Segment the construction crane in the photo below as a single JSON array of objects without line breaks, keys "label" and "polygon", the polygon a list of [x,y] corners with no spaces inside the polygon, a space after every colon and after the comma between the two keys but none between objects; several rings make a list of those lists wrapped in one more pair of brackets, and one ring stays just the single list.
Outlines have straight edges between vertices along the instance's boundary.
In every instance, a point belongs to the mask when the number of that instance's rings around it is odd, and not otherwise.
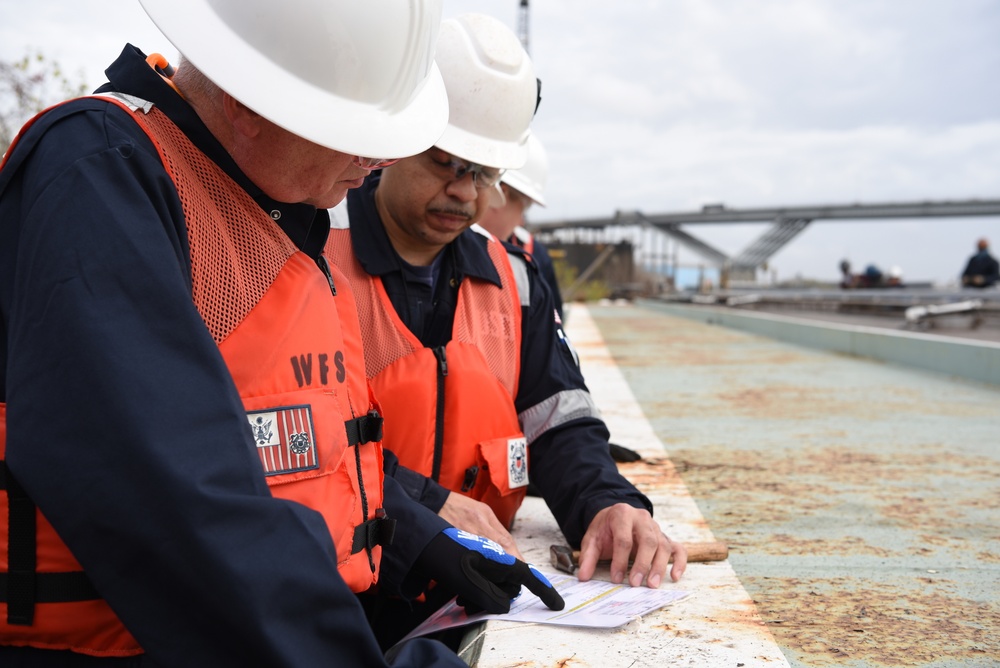
[{"label": "construction crane", "polygon": [[529,45],[529,31],[528,0],[520,0],[518,19],[518,35],[525,51],[530,54]]}]

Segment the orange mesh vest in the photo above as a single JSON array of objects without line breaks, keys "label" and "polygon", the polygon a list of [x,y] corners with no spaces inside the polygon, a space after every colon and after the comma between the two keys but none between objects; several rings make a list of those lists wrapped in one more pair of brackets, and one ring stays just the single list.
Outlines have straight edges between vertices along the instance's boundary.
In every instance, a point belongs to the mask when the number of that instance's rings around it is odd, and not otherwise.
[{"label": "orange mesh vest", "polygon": [[521,312],[513,272],[502,244],[490,236],[488,251],[501,278],[502,288],[486,281],[464,280],[459,288],[451,341],[441,349],[426,348],[400,320],[379,278],[368,275],[354,257],[348,229],[332,229],[325,253],[341,268],[354,288],[364,343],[367,374],[387,417],[383,445],[397,455],[402,465],[434,479],[447,488],[489,504],[505,526],[510,526],[525,494],[528,481],[526,441],[520,428],[514,404],[519,372],[521,332]]},{"label": "orange mesh vest", "polygon": [[[364,591],[377,580],[383,534],[391,525],[382,520],[382,484],[381,419],[362,366],[360,330],[346,278],[332,268],[328,279],[313,260],[297,250],[283,232],[236,183],[199,151],[165,115],[142,101],[105,98],[128,110],[151,138],[176,186],[184,211],[190,245],[194,301],[220,349],[239,390],[267,480],[274,496],[299,502],[323,513],[336,546],[339,572],[354,591]],[[80,565],[2,465],[4,493],[0,492],[0,579],[5,587],[0,605],[0,643],[51,649],[65,649],[96,656],[126,656],[142,653],[140,646],[82,576]],[[12,540],[15,514],[35,522],[35,541],[29,541],[36,564],[27,577],[23,572],[25,541]],[[0,465],[6,448],[6,406],[0,403]],[[24,603],[24,583],[34,594]]]}]

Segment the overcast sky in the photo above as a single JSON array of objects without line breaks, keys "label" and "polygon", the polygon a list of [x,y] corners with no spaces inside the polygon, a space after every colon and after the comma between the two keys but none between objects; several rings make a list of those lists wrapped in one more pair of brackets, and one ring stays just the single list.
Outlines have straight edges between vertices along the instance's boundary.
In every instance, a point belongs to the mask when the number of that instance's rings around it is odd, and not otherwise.
[{"label": "overcast sky", "polygon": [[[551,166],[546,209],[531,210],[533,221],[609,216],[619,209],[656,214],[691,211],[720,202],[730,208],[1000,198],[1000,0],[532,0],[530,8],[529,49],[543,85],[543,100],[533,127],[549,151]],[[858,269],[871,262],[886,270],[896,264],[910,281],[954,282],[980,235],[989,237],[1000,252],[1000,217],[924,219],[911,221],[814,223],[771,259],[779,280],[796,275],[834,280],[840,259],[849,258]],[[177,55],[134,0],[0,0],[0,58],[15,59],[34,47],[95,86],[103,81],[103,69],[129,40],[148,53],[159,50],[172,59]],[[766,229],[759,225],[692,226],[687,231],[734,255]],[[445,17],[472,10],[492,14],[517,31],[519,0],[445,0]],[[682,250],[681,261],[695,263],[699,258]]]}]

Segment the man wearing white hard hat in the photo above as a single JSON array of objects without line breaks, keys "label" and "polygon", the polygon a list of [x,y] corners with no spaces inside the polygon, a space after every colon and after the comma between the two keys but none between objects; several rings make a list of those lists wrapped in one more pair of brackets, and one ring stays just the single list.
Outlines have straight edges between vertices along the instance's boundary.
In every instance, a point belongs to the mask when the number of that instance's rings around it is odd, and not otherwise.
[{"label": "man wearing white hard hat", "polygon": [[529,127],[538,99],[538,84],[529,59],[514,34],[498,20],[476,13],[443,21],[436,57],[449,95],[449,126],[431,149],[372,174],[347,200],[348,226],[332,230],[326,251],[349,279],[358,304],[369,376],[387,417],[384,442],[403,465],[393,473],[413,496],[460,528],[492,537],[513,552],[517,550],[507,532],[532,476],[570,543],[582,547],[580,578],[590,578],[599,559],[612,559],[613,580],[657,587],[673,559],[672,577],[678,580],[687,562],[684,548],[666,538],[652,518],[650,501],[620,475],[608,453],[607,430],[584,384],[567,339],[555,321],[551,294],[525,257],[482,230],[470,229],[499,197],[497,189],[504,170],[521,168],[527,160]]},{"label": "man wearing white hard hat", "polygon": [[548,177],[548,157],[543,145],[533,131],[528,137],[528,159],[522,168],[506,170],[501,178],[501,187],[505,202],[489,208],[478,224],[498,238],[523,248],[535,261],[541,274],[552,294],[553,301],[560,320],[564,319],[563,304],[552,260],[546,246],[537,240],[525,225],[525,214],[532,205],[546,206],[544,192]]},{"label": "man wearing white hard hat", "polygon": [[[433,54],[442,11],[438,0],[367,2],[298,0],[293,7],[264,0],[141,0],[147,13],[182,55],[177,68],[128,44],[97,94],[50,108],[25,126],[0,167],[0,351],[0,548],[6,556],[0,579],[0,666],[388,666],[354,594],[378,584],[391,592],[407,582],[447,581],[478,607],[502,612],[524,583],[556,605],[562,601],[529,566],[505,554],[502,565],[471,549],[467,538],[382,476],[381,416],[366,379],[355,308],[345,279],[323,256],[332,207],[373,169],[430,147],[444,129],[449,107]],[[465,665],[440,643],[416,639],[398,649],[394,666]],[[454,576],[460,562],[481,573],[478,584]]]}]

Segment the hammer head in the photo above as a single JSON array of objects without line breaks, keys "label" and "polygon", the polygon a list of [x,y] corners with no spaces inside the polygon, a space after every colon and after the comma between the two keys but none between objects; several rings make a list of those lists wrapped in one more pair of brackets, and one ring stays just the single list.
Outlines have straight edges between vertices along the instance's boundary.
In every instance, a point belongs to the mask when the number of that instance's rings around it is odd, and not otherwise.
[{"label": "hammer head", "polygon": [[550,545],[550,557],[551,563],[557,570],[571,574],[574,572],[577,566],[573,557],[573,553],[570,547],[563,545]]}]

